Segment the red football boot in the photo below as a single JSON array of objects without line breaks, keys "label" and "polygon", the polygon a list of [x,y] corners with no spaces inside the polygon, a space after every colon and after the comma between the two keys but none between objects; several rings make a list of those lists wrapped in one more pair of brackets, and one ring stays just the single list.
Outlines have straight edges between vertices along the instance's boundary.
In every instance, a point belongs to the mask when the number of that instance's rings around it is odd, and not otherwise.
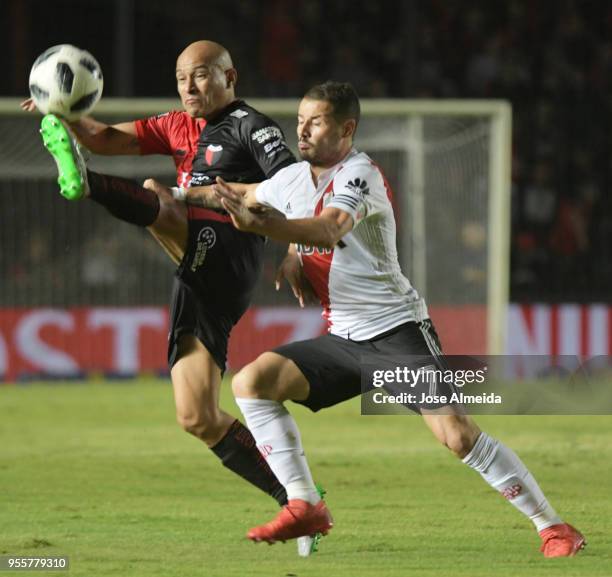
[{"label": "red football boot", "polygon": [[565,523],[554,525],[543,530],[539,534],[542,540],[541,550],[545,557],[551,558],[556,557],[573,556],[587,545],[584,536],[572,526]]},{"label": "red football boot", "polygon": [[280,541],[284,541],[308,535],[319,533],[326,535],[333,525],[333,519],[323,500],[314,505],[300,499],[291,499],[281,510],[273,520],[263,525],[250,529],[247,534],[248,538],[256,542],[266,541],[270,544]]}]

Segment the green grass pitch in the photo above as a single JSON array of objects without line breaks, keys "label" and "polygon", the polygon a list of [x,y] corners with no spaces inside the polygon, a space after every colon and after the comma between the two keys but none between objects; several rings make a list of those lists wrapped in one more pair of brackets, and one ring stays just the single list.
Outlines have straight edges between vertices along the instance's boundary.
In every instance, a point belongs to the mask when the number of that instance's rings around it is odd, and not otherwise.
[{"label": "green grass pitch", "polygon": [[[71,565],[71,577],[258,577],[301,577],[510,576],[515,577],[612,575],[612,417],[490,417],[477,419],[483,428],[515,449],[531,469],[557,510],[586,534],[589,547],[573,559],[545,560],[539,552],[539,539],[528,521],[436,442],[418,417],[361,417],[357,400],[314,415],[296,405],[290,407],[301,428],[306,450],[316,479],[326,487],[336,526],[322,542],[319,553],[308,559],[297,558],[295,544],[255,545],[243,538],[247,528],[271,517],[277,509],[274,502],[222,468],[214,456],[175,424],[171,387],[166,383],[138,381],[118,383],[0,386],[0,555],[70,555]],[[225,383],[222,405],[238,415]]]}]

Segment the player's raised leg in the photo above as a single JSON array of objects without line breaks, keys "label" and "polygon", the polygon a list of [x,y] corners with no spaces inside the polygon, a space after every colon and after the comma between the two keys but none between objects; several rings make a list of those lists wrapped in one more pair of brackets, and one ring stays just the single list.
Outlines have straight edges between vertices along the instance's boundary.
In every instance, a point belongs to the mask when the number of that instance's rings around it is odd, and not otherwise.
[{"label": "player's raised leg", "polygon": [[62,123],[58,117],[49,113],[42,118],[40,131],[44,145],[52,156],[56,163],[58,171],[58,182],[61,194],[69,200],[78,200],[89,194],[89,188],[87,180],[87,170],[80,146],[76,139],[69,129]]},{"label": "player's raised leg", "polygon": [[282,403],[286,400],[303,400],[308,397],[309,383],[293,361],[272,352],[266,352],[236,374],[232,382],[232,386],[236,400],[258,445],[276,476],[286,489],[288,503],[272,521],[249,530],[246,536],[254,541],[265,541],[272,543],[319,533],[326,534],[333,525],[331,515],[317,491],[305,457],[297,424]]},{"label": "player's raised leg", "polygon": [[[70,130],[55,115],[46,115],[40,125],[44,143],[56,162],[59,175],[58,181],[62,195],[71,200],[89,198],[101,204],[114,216],[124,221],[147,228],[176,262],[181,261],[187,245],[188,225],[185,205],[174,200],[172,196],[149,180],[150,188],[143,187],[131,180],[88,171],[79,144]],[[218,396],[221,380],[221,371],[202,343],[188,334],[181,345],[171,372],[175,393],[178,419],[184,429],[204,441],[229,469],[273,497],[282,505],[286,503],[286,493],[260,454],[250,433],[239,421],[219,409]]]},{"label": "player's raised leg", "polygon": [[273,497],[281,505],[286,504],[286,492],[274,475],[259,451],[249,430],[236,419],[219,408],[219,395],[222,377],[220,369],[211,355],[202,343],[194,335],[184,335],[179,342],[178,359],[173,366],[171,372],[178,422],[184,430],[204,442],[221,461],[223,465],[247,481]]},{"label": "player's raised leg", "polygon": [[475,422],[469,416],[461,414],[427,414],[423,411],[425,421],[436,437],[467,465],[481,474],[486,482],[533,522],[542,540],[542,551],[546,557],[572,556],[585,546],[586,542],[581,533],[561,520],[546,498],[535,479],[518,456],[509,448],[479,429]]},{"label": "player's raised leg", "polygon": [[[72,131],[55,115],[50,114],[43,117],[41,124],[41,133],[43,142],[55,161],[58,169],[58,182],[61,194],[69,200],[78,200],[87,197],[102,205],[114,216],[129,223],[144,227],[152,226],[160,218],[166,218],[165,212],[160,212],[160,201],[156,193],[128,179],[96,173],[88,170],[83,155],[82,149]],[[184,217],[184,237],[186,242],[187,235],[186,210],[183,205]]]}]

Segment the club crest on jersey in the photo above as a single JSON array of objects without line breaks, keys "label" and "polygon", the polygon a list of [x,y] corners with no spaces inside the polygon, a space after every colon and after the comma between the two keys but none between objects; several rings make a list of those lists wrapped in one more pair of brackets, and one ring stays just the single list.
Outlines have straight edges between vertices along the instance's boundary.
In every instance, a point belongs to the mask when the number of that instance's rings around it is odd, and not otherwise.
[{"label": "club crest on jersey", "polygon": [[223,152],[223,145],[215,145],[211,144],[206,148],[205,155],[205,159],[206,163],[210,166],[214,165],[220,158]]},{"label": "club crest on jersey", "polygon": [[191,271],[194,272],[204,263],[208,250],[212,249],[216,242],[216,234],[214,228],[206,226],[200,230],[197,237],[195,254],[194,255],[191,266]]}]

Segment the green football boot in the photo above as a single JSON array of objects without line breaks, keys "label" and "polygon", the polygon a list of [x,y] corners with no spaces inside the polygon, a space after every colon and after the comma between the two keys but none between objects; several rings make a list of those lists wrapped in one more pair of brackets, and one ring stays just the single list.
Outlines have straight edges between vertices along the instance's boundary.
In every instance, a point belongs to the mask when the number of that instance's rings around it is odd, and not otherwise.
[{"label": "green football boot", "polygon": [[58,182],[61,194],[68,200],[78,200],[87,195],[89,191],[87,175],[86,163],[77,140],[70,130],[62,122],[58,117],[52,114],[47,114],[42,118],[40,131],[44,145],[52,156],[57,166],[58,172]]},{"label": "green football boot", "polygon": [[[319,544],[323,536],[321,533],[317,533],[312,536],[307,536],[299,537],[297,540],[298,555],[302,557],[307,557],[318,551]],[[322,500],[326,493],[320,484],[316,484],[316,489]]]}]

